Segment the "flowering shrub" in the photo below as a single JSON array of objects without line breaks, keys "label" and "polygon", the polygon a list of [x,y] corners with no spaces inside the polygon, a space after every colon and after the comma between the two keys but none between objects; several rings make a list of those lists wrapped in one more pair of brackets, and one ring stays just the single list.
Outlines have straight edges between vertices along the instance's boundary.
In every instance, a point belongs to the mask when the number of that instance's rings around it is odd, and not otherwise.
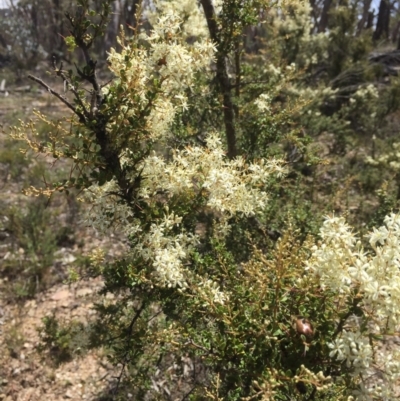
[{"label": "flowering shrub", "polygon": [[[307,269],[317,276],[324,291],[333,291],[338,295],[336,300],[338,309],[343,308],[346,318],[341,321],[340,331],[329,345],[332,350],[329,356],[345,362],[354,383],[359,384],[358,399],[395,399],[398,395],[398,382],[400,371],[399,351],[394,349],[389,351],[382,346],[392,338],[396,339],[400,318],[398,307],[399,301],[400,276],[399,263],[400,215],[392,214],[385,218],[385,225],[372,231],[369,235],[369,242],[374,252],[366,252],[343,218],[333,217],[327,218],[321,230],[321,243],[312,247],[312,255],[307,264]],[[379,379],[374,378],[379,371]]]},{"label": "flowering shrub", "polygon": [[[50,195],[56,191],[80,190],[80,201],[88,203],[87,222],[104,235],[117,229],[129,244],[129,249],[121,259],[105,263],[101,252],[92,256],[92,272],[104,276],[103,294],[114,293],[115,299],[101,298],[96,306],[98,321],[92,325],[91,346],[110,346],[110,360],[123,365],[117,388],[122,380],[136,399],[208,399],[241,400],[324,399],[389,399],[396,396],[398,352],[384,349],[384,343],[398,331],[398,252],[400,221],[394,213],[386,218],[384,227],[374,230],[369,237],[372,251],[368,253],[341,217],[327,218],[320,231],[320,242],[298,230],[288,217],[282,232],[275,232],[266,225],[271,198],[281,196],[292,156],[283,160],[288,142],[303,156],[309,141],[294,124],[310,102],[315,101],[311,116],[321,117],[320,104],[338,95],[335,88],[302,89],[301,72],[290,60],[257,68],[255,63],[241,65],[239,41],[242,30],[270,8],[268,2],[227,0],[218,4],[203,0],[199,9],[196,2],[157,2],[160,14],[149,13],[153,29],[133,28],[132,37],[120,35],[120,50],[111,49],[108,60],[114,79],[100,85],[89,51],[110,12],[110,1],[105,1],[97,22],[92,19],[87,1],[80,0],[76,18],[70,17],[71,33],[69,41],[82,49],[87,64],[75,74],[54,65],[54,71],[63,81],[69,97],[59,94],[38,78],[30,77],[60,99],[74,113],[70,120],[54,123],[38,112],[37,117],[52,128],[48,143],[38,142],[34,121],[13,128],[13,137],[26,141],[32,150],[57,160],[62,158],[72,163],[69,177],[40,189],[32,188],[26,192]],[[306,45],[310,35],[306,7],[293,2],[301,11],[286,28],[292,41],[299,28]],[[376,98],[375,86],[356,87],[349,105]],[[258,74],[262,83],[241,90],[241,76],[246,73],[250,79]],[[235,86],[227,59],[236,57]],[[302,67],[313,67],[323,52]],[[199,132],[197,122],[208,129]]]}]

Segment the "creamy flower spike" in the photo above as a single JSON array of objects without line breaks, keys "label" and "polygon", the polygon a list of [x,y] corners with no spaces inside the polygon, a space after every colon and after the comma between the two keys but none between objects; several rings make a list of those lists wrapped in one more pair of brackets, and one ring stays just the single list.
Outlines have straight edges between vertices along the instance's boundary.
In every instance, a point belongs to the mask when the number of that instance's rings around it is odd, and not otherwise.
[{"label": "creamy flower spike", "polygon": [[[210,135],[207,139],[207,148],[199,147],[189,147],[181,151],[176,151],[171,161],[167,162],[160,156],[153,154],[144,161],[142,173],[143,180],[140,192],[141,197],[151,203],[160,190],[168,195],[201,194],[206,197],[208,207],[213,211],[222,215],[219,222],[214,223],[215,238],[224,238],[229,231],[228,217],[238,213],[252,215],[264,208],[267,201],[267,195],[265,191],[259,188],[267,183],[272,174],[280,176],[287,172],[281,160],[261,161],[247,165],[242,157],[232,160],[227,159],[220,140],[217,135]],[[172,215],[166,217],[162,223],[152,225],[150,232],[144,235],[134,250],[135,254],[152,261],[158,282],[162,285],[170,287],[184,287],[188,285],[185,278],[191,275],[183,266],[183,261],[190,255],[197,241],[197,237],[184,231],[180,234],[171,236],[169,232],[173,226],[178,226],[180,222],[180,217]],[[208,281],[203,283],[203,291],[212,295],[213,302],[221,304],[227,299],[227,295],[221,292],[216,284]]]},{"label": "creamy flower spike", "polygon": [[143,167],[143,176],[145,180],[141,193],[144,198],[148,198],[154,195],[158,190],[164,190],[171,194],[183,193],[187,191],[198,192],[202,191],[207,199],[207,204],[213,211],[230,215],[241,213],[245,215],[253,215],[265,207],[268,199],[267,193],[262,189],[272,175],[282,176],[286,171],[283,161],[275,159],[266,161],[262,160],[246,165],[245,160],[240,157],[233,160],[227,159],[220,140],[217,135],[210,135],[207,140],[208,148],[198,147],[189,147],[181,151],[176,151],[171,162],[167,162],[155,153],[147,159]]},{"label": "creamy flower spike", "polygon": [[[389,336],[399,331],[400,325],[400,215],[392,214],[384,219],[385,226],[374,228],[368,237],[373,252],[365,252],[360,243],[343,218],[328,216],[320,231],[321,242],[313,248],[313,252],[306,269],[312,272],[319,278],[321,286],[324,290],[338,292],[338,299],[350,300],[355,297],[362,312],[358,320],[353,319],[350,329],[343,330],[331,344],[331,357],[343,361],[364,384],[360,386],[357,395],[360,400],[383,396],[382,389],[385,388],[385,399],[394,399],[396,382],[400,376],[400,352],[384,353],[377,339]],[[366,385],[373,375],[371,365],[379,366],[385,385],[381,388]],[[384,363],[389,357],[390,363]]]},{"label": "creamy flower spike", "polygon": [[[166,13],[173,12],[181,18],[182,22],[181,26],[183,34],[188,38],[196,37],[197,38],[209,38],[209,33],[204,13],[201,6],[197,0],[156,0],[154,3],[156,10],[154,11],[149,11],[147,15],[151,24],[156,23],[158,15]],[[217,14],[220,12],[222,5],[222,0],[214,0],[213,5]]]},{"label": "creamy flower spike", "polygon": [[[189,44],[184,38],[181,31],[182,19],[174,10],[169,10],[164,14],[160,15],[150,34],[144,32],[140,34],[141,41],[148,43],[147,47],[139,47],[124,41],[120,40],[122,48],[121,53],[111,48],[108,59],[111,70],[119,80],[127,94],[131,93],[135,100],[124,112],[125,118],[138,116],[146,105],[151,104],[150,113],[146,118],[147,122],[147,128],[153,139],[161,140],[168,136],[170,126],[177,112],[187,108],[187,90],[192,87],[197,72],[210,68],[216,50],[212,42],[206,39]],[[149,89],[156,79],[160,83],[156,98],[149,98]],[[103,88],[104,93],[108,92],[110,88]]]}]

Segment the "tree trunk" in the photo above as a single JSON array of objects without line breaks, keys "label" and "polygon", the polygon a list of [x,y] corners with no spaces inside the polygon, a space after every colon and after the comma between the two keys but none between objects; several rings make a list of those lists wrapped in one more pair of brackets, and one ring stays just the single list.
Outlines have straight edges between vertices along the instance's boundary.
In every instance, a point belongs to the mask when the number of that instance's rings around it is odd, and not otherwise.
[{"label": "tree trunk", "polygon": [[373,27],[373,23],[375,16],[374,11],[370,12],[368,14],[367,24],[366,29],[371,29]]},{"label": "tree trunk", "polygon": [[363,10],[361,18],[358,23],[357,28],[357,34],[359,35],[365,28],[366,24],[368,21],[369,12],[372,1],[373,0],[364,0],[363,5]]},{"label": "tree trunk", "polygon": [[396,50],[400,50],[400,37],[399,35],[397,42]]},{"label": "tree trunk", "polygon": [[373,40],[376,41],[381,39],[382,35],[388,40],[389,34],[390,11],[390,4],[388,0],[381,0],[379,8],[378,17],[375,31],[373,35]]},{"label": "tree trunk", "polygon": [[326,29],[328,25],[329,15],[330,8],[332,3],[332,0],[324,0],[324,3],[320,19],[318,27],[318,33],[325,32]]},{"label": "tree trunk", "polygon": [[217,22],[214,7],[211,0],[201,0],[202,5],[210,34],[211,40],[217,45],[216,66],[217,71],[216,75],[223,98],[223,107],[225,131],[227,140],[228,150],[228,158],[233,158],[237,155],[236,142],[236,132],[234,120],[234,105],[232,99],[231,86],[227,71],[226,60],[226,54],[221,49]]},{"label": "tree trunk", "polygon": [[391,38],[392,43],[397,43],[398,36],[400,29],[400,21],[397,21],[395,27],[392,29]]}]

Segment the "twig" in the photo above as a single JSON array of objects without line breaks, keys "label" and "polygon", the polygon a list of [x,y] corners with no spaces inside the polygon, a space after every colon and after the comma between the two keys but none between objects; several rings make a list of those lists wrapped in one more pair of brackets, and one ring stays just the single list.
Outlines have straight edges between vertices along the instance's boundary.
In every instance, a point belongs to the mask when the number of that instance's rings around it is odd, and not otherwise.
[{"label": "twig", "polygon": [[212,354],[213,354],[213,351],[206,348],[193,342],[193,340],[190,340],[183,345],[187,346],[185,345],[191,345],[198,349],[199,349],[207,353],[207,355]]},{"label": "twig", "polygon": [[32,75],[28,75],[28,78],[36,82],[42,86],[50,93],[56,97],[60,100],[78,116],[81,122],[85,123],[85,116],[80,112],[63,96],[54,90],[42,80]]},{"label": "twig", "polygon": [[68,78],[65,74],[63,70],[63,64],[61,61],[60,68],[57,68],[56,61],[55,57],[53,57],[53,68],[57,76],[60,76],[63,80],[64,84],[66,84],[68,89],[72,90],[71,91],[74,95],[76,100],[83,111],[83,114],[86,118],[90,116],[76,88]]},{"label": "twig", "polygon": [[196,388],[196,385],[192,387],[190,391],[185,394],[181,400],[182,401],[186,400],[190,395]]}]

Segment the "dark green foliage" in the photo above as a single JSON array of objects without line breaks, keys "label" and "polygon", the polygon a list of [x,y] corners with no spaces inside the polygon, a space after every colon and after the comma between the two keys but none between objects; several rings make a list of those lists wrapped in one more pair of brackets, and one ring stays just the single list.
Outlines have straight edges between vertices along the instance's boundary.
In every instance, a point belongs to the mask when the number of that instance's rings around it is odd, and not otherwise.
[{"label": "dark green foliage", "polygon": [[3,221],[2,231],[7,235],[6,242],[8,245],[8,256],[3,262],[1,268],[1,275],[11,282],[11,285],[6,285],[3,290],[7,297],[19,299],[34,296],[36,292],[45,288],[47,284],[48,280],[52,281],[48,275],[49,270],[52,266],[54,259],[54,253],[57,249],[57,234],[58,230],[62,231],[62,227],[55,230],[57,223],[52,213],[47,207],[47,200],[42,198],[39,198],[30,200],[25,210],[21,207],[14,206],[5,208],[2,213]]},{"label": "dark green foliage", "polygon": [[51,361],[58,365],[69,361],[74,357],[81,355],[88,346],[88,336],[86,332],[87,330],[82,323],[74,321],[62,325],[54,315],[43,318],[43,325],[39,331],[40,338],[41,342],[37,349],[44,355],[47,354]]},{"label": "dark green foliage", "polygon": [[0,173],[1,174],[0,179],[3,183],[8,181],[10,179],[15,180],[19,179],[26,170],[31,161],[20,151],[20,143],[13,140],[6,140],[3,145],[3,147],[0,151],[0,164],[1,168]]}]

